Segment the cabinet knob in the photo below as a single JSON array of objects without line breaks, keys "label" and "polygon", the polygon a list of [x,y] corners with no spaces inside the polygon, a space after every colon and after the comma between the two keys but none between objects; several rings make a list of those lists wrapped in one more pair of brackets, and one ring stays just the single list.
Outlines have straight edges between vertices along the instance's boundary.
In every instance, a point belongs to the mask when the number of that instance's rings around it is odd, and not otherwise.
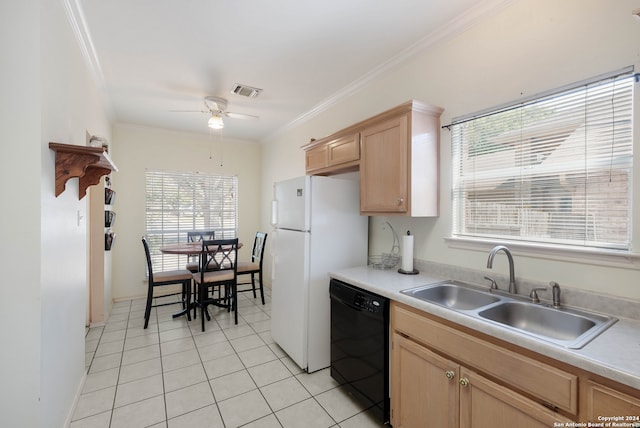
[{"label": "cabinet knob", "polygon": [[447,370],[445,373],[446,377],[451,380],[452,379],[456,376],[455,375],[454,371],[450,370]]},{"label": "cabinet knob", "polygon": [[463,387],[467,387],[469,385],[469,381],[468,378],[462,378],[459,380],[459,384]]},{"label": "cabinet knob", "polygon": [[399,198],[398,196],[397,202],[398,206],[401,206],[404,202],[404,198],[400,196]]}]

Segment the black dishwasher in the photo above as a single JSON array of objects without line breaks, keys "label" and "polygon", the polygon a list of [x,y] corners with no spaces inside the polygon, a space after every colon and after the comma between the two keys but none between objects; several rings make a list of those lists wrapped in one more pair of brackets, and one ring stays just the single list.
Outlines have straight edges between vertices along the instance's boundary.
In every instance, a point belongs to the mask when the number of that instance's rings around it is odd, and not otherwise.
[{"label": "black dishwasher", "polygon": [[331,278],[330,285],[331,311],[331,376],[340,383],[349,385],[357,392],[353,395],[368,407],[376,406],[384,423],[389,422],[389,300],[385,298],[337,280]]}]

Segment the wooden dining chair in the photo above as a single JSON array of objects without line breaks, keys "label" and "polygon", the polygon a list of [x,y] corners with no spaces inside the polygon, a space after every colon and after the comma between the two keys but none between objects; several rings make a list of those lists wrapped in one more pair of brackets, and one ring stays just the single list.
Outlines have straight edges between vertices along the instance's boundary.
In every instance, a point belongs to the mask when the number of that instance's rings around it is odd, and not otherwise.
[{"label": "wooden dining chair", "polygon": [[250,275],[250,282],[238,282],[237,286],[247,285],[251,284],[251,288],[242,289],[238,288],[237,292],[247,292],[252,291],[254,299],[257,297],[256,292],[256,284],[255,277],[257,274],[259,278],[258,281],[262,304],[265,305],[263,282],[263,256],[267,237],[267,233],[260,232],[256,232],[253,244],[250,262],[238,262],[237,273],[238,276],[245,275]]},{"label": "wooden dining chair", "polygon": [[[187,232],[187,243],[193,243],[200,242],[204,240],[215,240],[215,230],[204,231],[194,230]],[[199,260],[198,256],[190,256],[185,268],[191,272],[195,273],[199,271]]]},{"label": "wooden dining chair", "polygon": [[[228,311],[234,311],[235,323],[238,324],[237,297],[237,262],[238,238],[232,239],[208,240],[202,240],[202,254],[199,272],[192,274],[197,288],[197,305],[201,308],[202,331],[205,332],[205,317],[210,321],[210,316],[207,310],[207,306],[212,305],[227,308]],[[217,298],[214,291],[219,291]]]},{"label": "wooden dining chair", "polygon": [[[190,304],[192,277],[192,273],[185,269],[158,272],[154,272],[153,270],[149,248],[146,240],[143,236],[142,241],[146,258],[148,274],[148,288],[144,318],[144,329],[148,328],[148,324],[152,307],[171,305],[181,303],[190,322],[191,319],[190,314],[188,309]],[[183,289],[179,292],[165,294],[162,296],[181,295],[181,300],[177,301],[158,303],[154,305],[152,303],[154,296],[154,288],[166,286],[180,284]]]}]

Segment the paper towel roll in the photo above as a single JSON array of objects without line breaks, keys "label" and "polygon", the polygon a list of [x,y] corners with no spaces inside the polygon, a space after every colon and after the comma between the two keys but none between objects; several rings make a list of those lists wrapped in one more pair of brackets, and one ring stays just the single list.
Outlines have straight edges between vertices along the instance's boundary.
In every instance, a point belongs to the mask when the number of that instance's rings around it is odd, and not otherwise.
[{"label": "paper towel roll", "polygon": [[414,239],[412,235],[408,234],[402,236],[402,265],[401,269],[405,272],[413,272],[413,259]]}]

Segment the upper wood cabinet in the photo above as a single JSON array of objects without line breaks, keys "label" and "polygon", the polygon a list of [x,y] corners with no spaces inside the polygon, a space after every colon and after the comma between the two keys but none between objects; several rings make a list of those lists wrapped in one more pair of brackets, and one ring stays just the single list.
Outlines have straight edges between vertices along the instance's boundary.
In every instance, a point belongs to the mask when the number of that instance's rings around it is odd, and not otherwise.
[{"label": "upper wood cabinet", "polygon": [[346,132],[348,133],[335,134],[329,137],[313,141],[305,147],[306,173],[312,175],[326,175],[357,170],[360,157],[360,136],[358,132]]},{"label": "upper wood cabinet", "polygon": [[361,179],[360,210],[363,215],[403,215],[419,217],[437,216],[439,212],[439,141],[441,108],[414,101],[410,101],[371,119],[368,126],[361,131],[361,150],[360,169]]},{"label": "upper wood cabinet", "polygon": [[346,128],[332,135],[305,145],[306,173],[310,175],[328,175],[359,170],[361,187],[360,204],[361,215],[372,215],[438,216],[439,211],[439,141],[441,108],[412,100]]}]

